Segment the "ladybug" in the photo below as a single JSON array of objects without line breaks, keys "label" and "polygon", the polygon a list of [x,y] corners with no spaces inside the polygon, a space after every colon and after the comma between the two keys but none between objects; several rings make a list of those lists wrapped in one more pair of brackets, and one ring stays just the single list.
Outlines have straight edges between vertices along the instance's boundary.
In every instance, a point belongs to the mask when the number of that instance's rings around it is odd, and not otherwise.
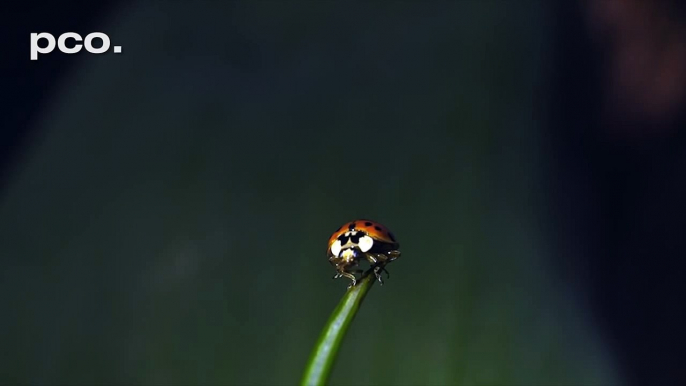
[{"label": "ladybug", "polygon": [[355,274],[363,271],[357,268],[360,261],[365,260],[369,262],[377,279],[383,284],[380,272],[387,272],[384,266],[400,256],[399,245],[394,235],[384,226],[371,220],[359,219],[345,224],[334,232],[329,239],[327,249],[328,260],[336,268],[336,274],[333,278],[348,277],[352,282],[349,288],[355,285],[357,281]]}]

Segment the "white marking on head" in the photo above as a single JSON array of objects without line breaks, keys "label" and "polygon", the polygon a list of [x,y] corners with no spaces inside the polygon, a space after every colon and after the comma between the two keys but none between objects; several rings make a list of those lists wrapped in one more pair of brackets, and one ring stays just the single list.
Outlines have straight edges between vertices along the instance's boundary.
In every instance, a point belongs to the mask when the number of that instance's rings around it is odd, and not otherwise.
[{"label": "white marking on head", "polygon": [[336,240],[331,246],[331,253],[338,258],[341,251],[341,244],[340,240]]},{"label": "white marking on head", "polygon": [[371,237],[364,235],[366,236],[360,237],[358,245],[359,247],[362,252],[366,252],[370,250],[372,248],[373,244],[373,240]]},{"label": "white marking on head", "polygon": [[354,260],[356,255],[354,250],[350,249],[346,249],[342,252],[341,256],[345,261],[349,263],[353,261]]}]

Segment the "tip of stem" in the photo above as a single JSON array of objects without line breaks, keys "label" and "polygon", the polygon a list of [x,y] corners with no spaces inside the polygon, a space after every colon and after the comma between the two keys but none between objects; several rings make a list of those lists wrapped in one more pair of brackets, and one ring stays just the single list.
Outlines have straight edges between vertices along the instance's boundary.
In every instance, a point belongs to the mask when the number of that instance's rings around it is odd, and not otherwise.
[{"label": "tip of stem", "polygon": [[315,345],[306,367],[305,373],[301,382],[302,386],[314,386],[325,385],[329,378],[342,341],[365,296],[376,280],[376,276],[373,273],[373,267],[363,274],[359,281],[353,286],[349,287],[336,307],[324,327]]}]

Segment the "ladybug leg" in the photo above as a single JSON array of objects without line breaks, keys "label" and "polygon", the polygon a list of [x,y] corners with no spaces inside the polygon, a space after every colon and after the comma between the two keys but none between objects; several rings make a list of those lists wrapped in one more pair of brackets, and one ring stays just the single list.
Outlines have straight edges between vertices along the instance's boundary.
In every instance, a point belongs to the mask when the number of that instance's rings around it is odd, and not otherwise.
[{"label": "ladybug leg", "polygon": [[369,253],[365,253],[364,255],[365,257],[369,262],[373,266],[377,264],[379,260],[374,254]]},{"label": "ladybug leg", "polygon": [[380,273],[379,272],[379,267],[375,267],[377,268],[374,268],[374,275],[375,275],[377,280],[378,280],[381,286],[382,284],[383,286],[384,282]]},{"label": "ladybug leg", "polygon": [[386,255],[380,254],[376,255],[367,253],[365,256],[372,266],[375,277],[376,277],[382,286],[384,283],[382,278],[380,272],[384,272],[387,274],[387,278],[391,277],[388,272],[385,268],[385,262],[391,260],[388,260]]},{"label": "ladybug leg", "polygon": [[[333,279],[336,279],[344,276],[349,277],[348,275],[345,275],[341,273],[336,273],[333,277]],[[359,269],[358,269],[351,272],[353,274],[358,273],[356,274],[361,274],[363,271]]]},{"label": "ladybug leg", "polygon": [[357,279],[354,274],[355,273],[363,272],[362,271],[358,269],[354,270],[351,272],[346,271],[344,267],[337,267],[337,272],[335,276],[334,274],[334,279],[342,277],[346,277],[352,281],[351,285],[347,287],[350,288],[355,285],[356,285]]},{"label": "ladybug leg", "polygon": [[398,258],[401,254],[400,251],[396,250],[393,250],[386,253],[387,260],[390,262]]},{"label": "ladybug leg", "polygon": [[380,266],[376,268],[379,270],[377,271],[381,272],[385,272],[387,276],[387,280],[390,276],[389,272],[385,269],[385,266]]},{"label": "ladybug leg", "polygon": [[390,276],[390,275],[388,271],[386,270],[384,266],[380,265],[374,267],[374,273],[377,279],[382,286],[384,283],[383,279],[382,278],[381,272],[385,272],[387,276],[387,280]]}]

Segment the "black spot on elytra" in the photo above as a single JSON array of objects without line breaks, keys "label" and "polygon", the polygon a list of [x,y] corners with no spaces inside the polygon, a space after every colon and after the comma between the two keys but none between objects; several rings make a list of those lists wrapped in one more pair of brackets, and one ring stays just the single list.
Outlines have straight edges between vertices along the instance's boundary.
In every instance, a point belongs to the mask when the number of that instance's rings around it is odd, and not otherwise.
[{"label": "black spot on elytra", "polygon": [[349,224],[348,229],[352,231],[353,230],[354,230],[356,226],[355,222],[353,222]]},{"label": "black spot on elytra", "polygon": [[378,226],[374,226],[374,229],[378,231],[379,231],[383,230]]},{"label": "black spot on elytra", "polygon": [[365,226],[369,227],[370,226],[373,224],[370,222],[365,222]]}]

